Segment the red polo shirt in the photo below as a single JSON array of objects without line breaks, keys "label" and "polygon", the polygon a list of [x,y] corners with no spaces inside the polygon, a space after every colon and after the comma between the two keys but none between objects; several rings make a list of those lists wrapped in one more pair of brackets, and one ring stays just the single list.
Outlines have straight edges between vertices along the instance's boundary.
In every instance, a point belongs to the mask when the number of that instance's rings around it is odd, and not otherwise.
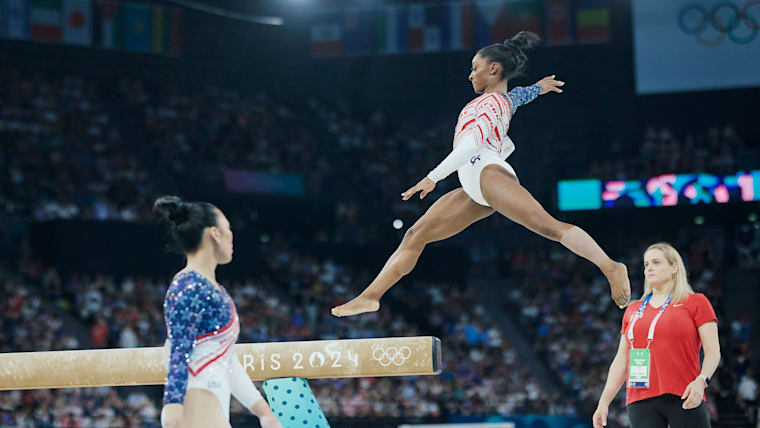
[{"label": "red polo shirt", "polygon": [[[626,404],[668,393],[681,396],[690,382],[700,374],[700,356],[701,342],[697,328],[710,321],[718,321],[709,300],[702,293],[694,293],[682,302],[669,304],[658,321],[654,333],[654,339],[650,347],[650,388],[626,388]],[[635,348],[646,348],[649,328],[660,308],[653,308],[650,303],[645,309],[642,317],[635,323],[633,331]],[[637,301],[628,306],[623,319],[621,333],[626,339],[629,324],[641,305],[641,301]],[[626,373],[630,370],[626,360]]]}]

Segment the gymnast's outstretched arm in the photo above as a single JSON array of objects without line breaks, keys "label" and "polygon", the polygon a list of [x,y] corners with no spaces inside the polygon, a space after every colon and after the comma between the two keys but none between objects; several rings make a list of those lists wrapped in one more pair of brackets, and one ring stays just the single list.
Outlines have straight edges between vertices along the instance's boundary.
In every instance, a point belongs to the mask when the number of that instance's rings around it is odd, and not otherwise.
[{"label": "gymnast's outstretched arm", "polygon": [[566,83],[555,79],[556,75],[552,75],[543,78],[531,86],[523,87],[516,87],[509,91],[508,95],[514,106],[512,113],[513,116],[518,107],[529,103],[539,96],[551,92],[563,93],[561,88]]},{"label": "gymnast's outstretched arm", "polygon": [[534,100],[541,93],[542,87],[537,83],[527,87],[516,87],[509,91],[508,96],[512,101],[514,105],[515,109],[513,111],[513,115],[516,108],[526,104]]}]

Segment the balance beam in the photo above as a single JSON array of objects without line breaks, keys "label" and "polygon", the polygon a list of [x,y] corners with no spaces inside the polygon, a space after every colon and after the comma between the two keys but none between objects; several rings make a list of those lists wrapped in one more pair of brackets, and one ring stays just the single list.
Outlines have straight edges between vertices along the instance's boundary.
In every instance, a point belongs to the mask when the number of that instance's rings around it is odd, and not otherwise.
[{"label": "balance beam", "polygon": [[[310,379],[426,375],[440,374],[441,362],[441,340],[430,336],[363,339],[236,344],[234,349],[251,380],[261,381],[269,379],[293,377]],[[166,371],[163,361],[163,347],[133,348],[12,353],[0,353],[0,390],[12,390],[112,386],[160,385],[165,383]]]}]

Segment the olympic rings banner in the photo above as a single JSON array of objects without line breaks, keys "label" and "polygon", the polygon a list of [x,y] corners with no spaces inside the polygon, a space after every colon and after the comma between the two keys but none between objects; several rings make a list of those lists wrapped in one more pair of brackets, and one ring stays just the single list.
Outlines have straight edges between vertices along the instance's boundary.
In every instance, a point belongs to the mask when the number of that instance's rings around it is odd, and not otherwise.
[{"label": "olympic rings banner", "polygon": [[558,201],[560,211],[585,210],[596,210],[604,208],[664,206],[760,201],[760,169],[721,177],[704,173],[694,174],[665,174],[642,180],[627,180],[603,181],[594,179],[578,180],[563,180],[558,183]]},{"label": "olympic rings banner", "polygon": [[760,86],[760,0],[632,0],[637,93],[641,94]]}]

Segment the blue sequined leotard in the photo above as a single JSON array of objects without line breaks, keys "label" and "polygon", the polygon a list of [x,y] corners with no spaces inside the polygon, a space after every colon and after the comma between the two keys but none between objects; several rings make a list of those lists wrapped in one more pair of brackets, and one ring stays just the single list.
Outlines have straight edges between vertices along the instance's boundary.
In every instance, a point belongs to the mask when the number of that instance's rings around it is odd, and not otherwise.
[{"label": "blue sequined leotard", "polygon": [[[216,285],[195,271],[184,271],[175,276],[167,292],[163,306],[168,338],[164,351],[168,354],[167,381],[164,393],[164,404],[183,403],[187,389],[197,387],[211,390],[218,396],[223,409],[226,402],[229,411],[229,386],[228,381],[231,357],[238,361],[234,352],[230,351],[237,340],[239,329],[238,316],[232,299],[223,287]],[[215,385],[222,382],[224,388],[217,391],[207,385]]]}]

